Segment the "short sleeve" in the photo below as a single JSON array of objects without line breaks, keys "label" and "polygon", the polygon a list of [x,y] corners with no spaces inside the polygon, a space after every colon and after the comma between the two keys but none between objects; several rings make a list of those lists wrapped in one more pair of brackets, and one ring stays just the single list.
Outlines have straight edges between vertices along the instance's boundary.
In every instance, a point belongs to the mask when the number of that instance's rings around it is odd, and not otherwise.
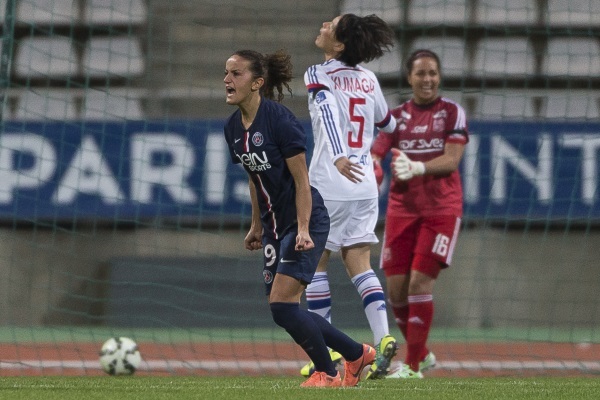
[{"label": "short sleeve", "polygon": [[309,93],[315,93],[323,89],[328,90],[331,85],[330,79],[322,68],[318,68],[318,65],[314,65],[308,68],[304,76],[305,85]]},{"label": "short sleeve", "polygon": [[307,139],[306,134],[302,126],[295,116],[290,111],[280,116],[275,125],[276,139],[280,146],[284,158],[290,158],[306,151],[306,143]]}]

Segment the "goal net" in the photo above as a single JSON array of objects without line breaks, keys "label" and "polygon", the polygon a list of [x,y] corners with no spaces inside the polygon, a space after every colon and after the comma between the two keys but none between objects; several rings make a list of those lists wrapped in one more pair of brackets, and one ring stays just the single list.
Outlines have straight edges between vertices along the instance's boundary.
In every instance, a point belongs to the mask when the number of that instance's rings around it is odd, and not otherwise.
[{"label": "goal net", "polygon": [[[264,52],[287,49],[294,64],[293,95],[283,100],[311,133],[302,75],[308,66],[324,61],[314,42],[322,23],[344,13],[380,15],[396,32],[396,44],[384,57],[366,65],[377,74],[391,108],[411,97],[402,63],[414,48],[428,48],[440,55],[442,66],[441,94],[460,103],[466,110],[471,136],[461,166],[465,200],[463,225],[451,268],[442,272],[434,290],[435,315],[429,343],[439,362],[430,375],[449,376],[532,374],[597,374],[600,370],[600,274],[596,271],[600,238],[599,165],[600,133],[600,2],[593,0],[411,0],[274,1],[216,0],[177,2],[163,0],[0,0],[1,47],[0,85],[0,375],[102,374],[97,355],[104,340],[121,335],[137,341],[143,357],[140,374],[297,374],[308,358],[271,319],[262,283],[262,255],[242,248],[250,216],[247,179],[243,170],[231,164],[222,133],[224,118],[234,111],[224,101],[223,69],[226,60],[233,51],[248,48]],[[329,265],[334,323],[359,341],[371,342],[372,338],[359,298],[338,256]],[[379,244],[373,248],[371,263],[382,281]],[[384,182],[378,237],[382,237],[387,188]],[[390,333],[402,337],[390,314]],[[403,342],[395,362],[402,362],[406,350]]]}]

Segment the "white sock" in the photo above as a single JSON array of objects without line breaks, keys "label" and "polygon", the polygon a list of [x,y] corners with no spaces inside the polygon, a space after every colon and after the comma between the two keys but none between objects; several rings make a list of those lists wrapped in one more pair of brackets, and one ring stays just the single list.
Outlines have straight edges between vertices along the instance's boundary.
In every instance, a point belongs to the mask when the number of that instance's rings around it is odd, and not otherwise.
[{"label": "white sock", "polygon": [[370,270],[355,276],[351,279],[362,299],[365,313],[374,336],[374,344],[378,345],[382,338],[389,333],[388,317],[387,314],[385,296],[379,279],[373,270]]},{"label": "white sock", "polygon": [[311,283],[307,287],[305,292],[306,296],[308,310],[320,315],[330,323],[331,323],[331,295],[327,272],[316,272]]}]

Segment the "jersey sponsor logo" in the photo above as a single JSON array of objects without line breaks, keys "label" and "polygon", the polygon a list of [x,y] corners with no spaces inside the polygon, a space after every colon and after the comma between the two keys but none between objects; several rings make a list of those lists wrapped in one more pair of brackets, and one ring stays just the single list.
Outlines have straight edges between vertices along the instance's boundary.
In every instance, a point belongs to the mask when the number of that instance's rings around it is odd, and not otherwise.
[{"label": "jersey sponsor logo", "polygon": [[236,155],[240,161],[249,171],[254,172],[258,172],[265,171],[273,167],[269,163],[267,154],[263,150],[262,154],[252,152],[248,153],[238,154],[236,152]]},{"label": "jersey sponsor logo", "polygon": [[434,138],[429,140],[425,139],[400,140],[398,147],[402,150],[442,150],[444,146],[444,140],[439,138]]},{"label": "jersey sponsor logo", "polygon": [[335,89],[347,92],[353,92],[372,93],[374,92],[375,84],[373,80],[366,78],[362,78],[338,76],[335,76],[331,79],[333,80]]},{"label": "jersey sponsor logo", "polygon": [[412,133],[419,134],[426,133],[428,129],[428,125],[423,125],[419,126],[414,126],[411,132]]},{"label": "jersey sponsor logo", "polygon": [[370,164],[369,159],[369,155],[367,154],[358,155],[356,154],[351,154],[347,157],[351,162],[363,165],[365,165],[365,166]]},{"label": "jersey sponsor logo", "polygon": [[253,134],[252,139],[252,143],[256,146],[261,146],[264,142],[264,138],[262,134],[263,133],[257,132]]}]

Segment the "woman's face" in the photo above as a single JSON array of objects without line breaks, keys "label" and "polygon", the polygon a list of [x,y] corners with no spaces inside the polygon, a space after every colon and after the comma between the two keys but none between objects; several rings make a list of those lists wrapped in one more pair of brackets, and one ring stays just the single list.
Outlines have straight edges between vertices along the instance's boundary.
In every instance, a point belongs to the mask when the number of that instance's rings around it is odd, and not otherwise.
[{"label": "woman's face", "polygon": [[226,62],[224,82],[225,83],[226,99],[226,103],[230,105],[239,105],[243,103],[260,89],[260,80],[263,78],[253,79],[252,73],[249,68],[250,62],[247,60],[237,55],[232,55]]},{"label": "woman's face", "polygon": [[336,28],[341,16],[338,16],[331,21],[325,22],[321,26],[320,32],[315,41],[316,46],[327,54],[334,54],[340,51],[340,46],[344,46],[335,38],[335,32]]},{"label": "woman's face", "polygon": [[413,100],[418,104],[427,104],[433,102],[438,96],[438,88],[441,80],[439,71],[439,67],[435,59],[431,57],[420,57],[415,60],[411,71],[408,77],[408,82],[413,90]]}]

